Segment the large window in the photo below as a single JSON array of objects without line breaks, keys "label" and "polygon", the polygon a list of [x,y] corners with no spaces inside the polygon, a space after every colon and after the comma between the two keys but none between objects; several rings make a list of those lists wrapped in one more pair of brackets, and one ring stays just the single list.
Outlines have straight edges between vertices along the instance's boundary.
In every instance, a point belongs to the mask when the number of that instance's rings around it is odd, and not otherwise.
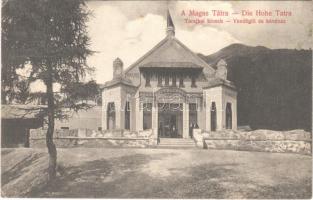
[{"label": "large window", "polygon": [[149,129],[153,128],[152,127],[152,103],[143,103],[143,128],[144,130]]},{"label": "large window", "polygon": [[130,102],[127,101],[125,105],[125,129],[128,130],[130,129]]},{"label": "large window", "polygon": [[217,119],[216,121],[216,106],[215,102],[212,102],[211,107],[211,112],[210,110],[211,114],[211,131],[216,131],[217,124],[216,123]]},{"label": "large window", "polygon": [[231,103],[227,103],[226,106],[226,129],[232,129],[232,112]]},{"label": "large window", "polygon": [[107,129],[112,130],[110,129],[115,129],[115,107],[114,102],[110,102],[109,104],[108,102],[107,109]]}]

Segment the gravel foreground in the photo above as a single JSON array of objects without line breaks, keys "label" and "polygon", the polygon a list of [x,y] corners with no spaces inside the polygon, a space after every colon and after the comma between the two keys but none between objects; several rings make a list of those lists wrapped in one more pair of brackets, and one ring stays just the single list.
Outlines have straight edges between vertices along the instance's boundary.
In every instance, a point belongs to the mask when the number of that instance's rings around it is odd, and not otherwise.
[{"label": "gravel foreground", "polygon": [[58,149],[58,161],[59,165],[58,176],[53,184],[47,185],[47,175],[48,157],[45,149],[31,149],[20,148],[16,149],[1,149],[1,189],[2,197],[52,197],[59,198],[63,197],[98,198],[264,198],[297,198],[306,199],[311,198],[312,189],[311,180],[312,175],[311,166],[311,156],[295,154],[236,151],[191,149],[144,149],[122,148],[78,148]]}]

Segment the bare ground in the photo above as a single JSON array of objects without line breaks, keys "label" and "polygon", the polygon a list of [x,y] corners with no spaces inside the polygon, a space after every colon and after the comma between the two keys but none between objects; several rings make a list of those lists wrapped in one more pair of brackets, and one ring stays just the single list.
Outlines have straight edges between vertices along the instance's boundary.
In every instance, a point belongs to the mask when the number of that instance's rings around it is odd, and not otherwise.
[{"label": "bare ground", "polygon": [[311,156],[292,154],[234,151],[219,150],[181,149],[143,149],[121,148],[74,148],[70,149],[58,149],[59,175],[54,184],[46,185],[46,178],[47,156],[44,149],[2,149],[2,172],[1,176],[2,188],[2,196],[25,197],[62,197],[117,198],[311,198]]}]

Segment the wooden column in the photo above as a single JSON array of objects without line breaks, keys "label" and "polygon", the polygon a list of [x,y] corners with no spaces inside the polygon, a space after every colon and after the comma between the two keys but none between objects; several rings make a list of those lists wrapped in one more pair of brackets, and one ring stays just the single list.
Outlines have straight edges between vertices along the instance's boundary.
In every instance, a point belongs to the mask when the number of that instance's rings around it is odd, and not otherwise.
[{"label": "wooden column", "polygon": [[154,133],[155,138],[159,137],[158,136],[158,108],[157,104],[155,100],[153,100],[152,107],[152,130]]},{"label": "wooden column", "polygon": [[122,127],[122,119],[123,121],[121,114],[122,116],[121,105],[121,101],[120,99],[116,101],[114,101],[115,107],[115,129],[120,129],[125,127]]},{"label": "wooden column", "polygon": [[140,97],[137,97],[135,101],[136,103],[134,104],[136,104],[135,108],[136,112],[136,130],[139,131],[143,130],[143,111],[142,104],[140,102]]},{"label": "wooden column", "polygon": [[102,116],[102,130],[106,130],[107,128],[107,104],[103,99],[102,102],[102,114],[101,112]]}]

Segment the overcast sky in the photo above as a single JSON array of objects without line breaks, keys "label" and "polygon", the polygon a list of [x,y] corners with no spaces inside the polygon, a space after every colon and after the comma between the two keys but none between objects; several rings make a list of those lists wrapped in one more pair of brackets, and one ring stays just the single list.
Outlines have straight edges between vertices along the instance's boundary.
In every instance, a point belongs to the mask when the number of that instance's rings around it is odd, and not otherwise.
[{"label": "overcast sky", "polygon": [[[87,8],[92,11],[93,15],[89,20],[88,24],[88,30],[91,40],[91,49],[98,52],[88,58],[88,64],[96,68],[95,72],[92,76],[99,84],[112,79],[112,63],[115,58],[119,57],[123,60],[125,69],[158,43],[161,40],[165,37],[166,21],[166,13],[168,7],[170,11],[176,28],[176,37],[193,51],[208,55],[215,52],[228,45],[234,43],[241,43],[253,46],[261,45],[270,48],[288,48],[307,49],[312,46],[312,26],[313,10],[311,1],[300,1],[296,2],[290,1],[279,2],[267,1],[177,1],[170,2],[162,1],[87,1]],[[192,25],[184,23],[184,19],[181,15],[182,10],[188,11],[193,9],[199,11],[223,10],[231,13],[249,9],[253,11],[257,9],[264,10],[283,10],[292,11],[292,16],[287,18],[287,24],[273,25],[259,25],[261,24],[249,25],[245,24],[241,25],[230,23],[211,25]]]}]

